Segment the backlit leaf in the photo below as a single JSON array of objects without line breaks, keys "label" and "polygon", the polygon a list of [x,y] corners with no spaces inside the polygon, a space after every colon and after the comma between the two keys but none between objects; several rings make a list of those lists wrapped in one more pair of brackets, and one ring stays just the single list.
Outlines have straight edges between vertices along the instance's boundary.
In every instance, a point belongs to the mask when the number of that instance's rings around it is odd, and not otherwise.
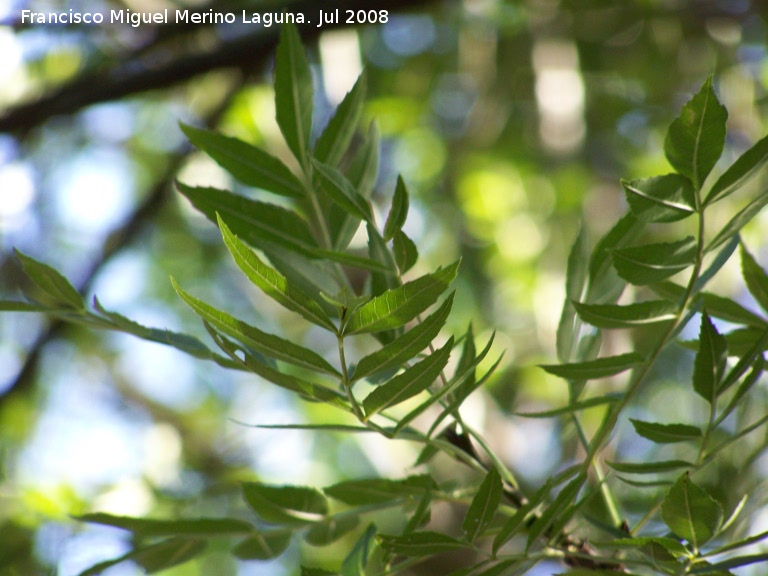
[{"label": "backlit leaf", "polygon": [[675,318],[677,311],[677,306],[667,301],[656,300],[642,302],[626,305],[616,305],[612,304],[598,305],[586,304],[574,301],[573,304],[580,318],[584,321],[599,328],[611,329],[620,328],[631,328],[671,320]]},{"label": "backlit leaf", "polygon": [[240,182],[247,185],[285,196],[299,198],[304,196],[303,186],[290,169],[278,159],[256,147],[236,138],[227,137],[215,132],[198,129],[181,123],[181,128],[192,144],[212,158]]},{"label": "backlit leaf", "polygon": [[684,424],[663,424],[652,422],[648,422],[629,418],[638,435],[657,443],[670,443],[683,442],[700,438],[702,434],[698,427]]},{"label": "backlit leaf", "polygon": [[661,509],[661,516],[666,525],[676,534],[687,541],[696,549],[705,544],[716,535],[722,523],[723,513],[721,505],[708,494],[704,489],[694,483],[687,472],[679,477],[664,499]]},{"label": "backlit leaf", "polygon": [[440,294],[444,292],[457,273],[459,261],[446,268],[441,268],[431,274],[427,274],[400,287],[388,291],[381,295],[374,298],[362,306],[356,309],[345,328],[345,333],[376,332],[402,326],[414,318],[434,303]]},{"label": "backlit leaf", "polygon": [[362,73],[353,87],[344,98],[326,127],[318,138],[314,148],[314,155],[317,160],[335,167],[343,157],[348,149],[361,118],[364,104],[367,84],[366,75]]},{"label": "backlit leaf", "polygon": [[322,493],[313,488],[293,486],[276,486],[253,482],[247,482],[242,485],[244,498],[252,510],[261,518],[269,523],[283,525],[299,525],[323,521],[328,511],[328,503]]},{"label": "backlit leaf", "polygon": [[83,298],[77,290],[63,275],[53,268],[26,255],[16,248],[14,251],[17,257],[21,261],[24,272],[30,279],[42,292],[44,296],[44,303],[53,306],[59,306],[77,310],[84,310]]},{"label": "backlit leaf", "polygon": [[406,220],[409,207],[409,195],[404,182],[402,176],[398,176],[396,187],[389,212],[384,229],[384,238],[387,242],[392,239],[397,231],[401,230]]},{"label": "backlit leaf", "polygon": [[336,332],[336,327],[318,303],[308,297],[288,283],[287,279],[265,263],[250,249],[237,238],[219,216],[218,223],[225,243],[237,265],[252,282],[268,295],[286,308],[300,314],[308,320],[331,331]]},{"label": "backlit leaf", "polygon": [[602,378],[608,377],[628,370],[644,362],[644,357],[637,353],[627,353],[621,355],[596,359],[588,361],[576,363],[545,365],[540,365],[540,367],[549,373],[566,379],[577,380],[584,380]]},{"label": "backlit leaf", "polygon": [[708,205],[724,198],[741,188],[751,178],[768,162],[768,136],[762,139],[739,157],[717,180],[710,191],[704,203]]},{"label": "backlit leaf", "polygon": [[447,363],[453,344],[452,336],[445,345],[419,362],[408,368],[402,373],[376,388],[364,399],[362,404],[366,414],[366,419],[379,412],[404,401],[427,389],[435,380]]},{"label": "backlit leaf", "polygon": [[424,531],[420,532],[414,532],[401,536],[395,536],[381,535],[377,536],[377,540],[381,548],[388,552],[395,554],[412,557],[429,556],[460,549],[465,548],[467,545],[456,539],[444,534],[430,531]]},{"label": "backlit leaf", "polygon": [[705,179],[720,157],[724,146],[726,131],[727,110],[719,103],[712,87],[712,77],[706,80],[701,89],[683,108],[680,114],[670,125],[664,143],[664,150],[667,158],[677,172],[691,179],[696,190],[700,189]]},{"label": "backlit leaf", "polygon": [[267,560],[278,557],[287,549],[291,539],[291,532],[276,531],[274,532],[261,532],[238,543],[232,550],[232,554],[238,558],[244,560]]},{"label": "backlit leaf", "polygon": [[495,515],[503,493],[503,487],[501,477],[495,467],[491,468],[475,494],[465,516],[462,526],[462,531],[469,542],[473,542],[484,531]]},{"label": "backlit leaf", "polygon": [[690,180],[684,176],[677,174],[667,174],[667,175],[631,181],[622,181],[627,200],[634,214],[640,219],[647,222],[671,222],[683,219],[695,213],[695,193]]},{"label": "backlit leaf", "polygon": [[661,243],[636,246],[614,250],[612,254],[613,263],[619,275],[629,283],[637,285],[645,285],[661,281],[685,269],[694,263],[696,251],[696,242],[694,238],[690,237],[681,241],[669,243]]},{"label": "backlit leaf", "polygon": [[312,124],[313,102],[313,90],[311,74],[296,26],[292,23],[287,23],[282,26],[281,34],[275,57],[275,77],[274,82],[276,115],[277,123],[287,143],[297,160],[306,168],[306,158]]},{"label": "backlit leaf", "polygon": [[699,340],[699,348],[694,361],[693,383],[694,391],[711,404],[715,402],[726,365],[728,355],[726,339],[719,333],[708,315],[704,313],[702,317]]}]

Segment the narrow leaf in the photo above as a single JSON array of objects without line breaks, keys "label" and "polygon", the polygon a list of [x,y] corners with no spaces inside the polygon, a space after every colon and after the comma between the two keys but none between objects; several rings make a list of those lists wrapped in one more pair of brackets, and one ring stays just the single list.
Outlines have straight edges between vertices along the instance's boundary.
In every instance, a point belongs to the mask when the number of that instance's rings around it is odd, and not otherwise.
[{"label": "narrow leaf", "polygon": [[435,532],[427,531],[414,532],[401,536],[395,536],[381,535],[377,536],[378,544],[386,551],[395,554],[412,557],[429,556],[464,548],[467,546],[460,541],[447,535]]},{"label": "narrow leaf", "polygon": [[458,269],[459,261],[446,268],[441,268],[432,274],[428,274],[374,298],[356,310],[345,327],[345,333],[376,332],[402,326],[432,305],[440,294],[446,290],[451,281],[455,278]]},{"label": "narrow leaf", "polygon": [[448,318],[453,302],[453,293],[451,293],[436,311],[411,329],[377,351],[361,359],[350,380],[356,381],[369,375],[379,373],[402,365],[427,347],[438,334]]},{"label": "narrow leaf", "polygon": [[622,396],[618,394],[609,394],[607,395],[591,398],[574,402],[561,408],[538,412],[530,412],[516,413],[517,416],[529,418],[548,418],[562,415],[575,413],[581,410],[587,409],[608,404],[612,404],[621,400]]},{"label": "narrow leaf", "polygon": [[288,362],[295,365],[340,377],[340,373],[321,356],[310,350],[279,337],[262,331],[192,296],[185,291],[171,278],[172,285],[177,293],[201,318],[220,331],[248,346],[249,346],[270,357]]},{"label": "narrow leaf", "polygon": [[625,283],[617,274],[612,265],[611,255],[614,250],[628,246],[638,237],[643,228],[644,224],[629,211],[599,240],[594,249],[590,258],[589,271],[589,294],[588,303],[612,303],[616,301],[623,290]]},{"label": "narrow leaf", "polygon": [[619,249],[612,251],[613,263],[620,277],[632,284],[639,285],[645,285],[661,281],[685,269],[695,262],[696,242],[694,238],[690,237],[681,241],[670,243],[651,244]]},{"label": "narrow leaf", "polygon": [[361,118],[364,104],[367,84],[365,72],[358,79],[353,87],[345,97],[315,144],[314,155],[317,160],[336,167],[348,149]]},{"label": "narrow leaf", "polygon": [[694,360],[693,387],[696,393],[713,405],[715,402],[726,365],[728,356],[726,340],[716,329],[709,316],[705,312],[702,317],[699,340],[699,349]]},{"label": "narrow leaf", "polygon": [[394,232],[393,241],[393,251],[398,268],[402,274],[411,269],[418,259],[418,251],[415,243],[401,230]]},{"label": "narrow leaf", "polygon": [[526,549],[530,549],[533,544],[546,530],[555,519],[558,516],[573,503],[582,487],[585,479],[580,475],[569,482],[558,494],[553,501],[532,524],[528,531],[527,545]]},{"label": "narrow leaf", "polygon": [[147,574],[153,574],[184,563],[200,555],[208,545],[205,541],[186,538],[174,538],[136,550],[130,555],[130,559],[140,565]]},{"label": "narrow leaf", "polygon": [[350,553],[343,560],[339,576],[366,576],[366,568],[376,532],[376,525],[370,524],[358,539]]},{"label": "narrow leaf", "polygon": [[599,328],[611,329],[620,328],[631,328],[675,319],[678,307],[668,301],[656,300],[626,305],[615,305],[611,304],[599,305],[586,304],[574,301],[573,304],[580,318],[584,321]]},{"label": "narrow leaf", "polygon": [[366,415],[366,419],[383,410],[400,403],[416,395],[425,390],[431,385],[448,362],[453,344],[452,336],[445,345],[423,360],[406,369],[403,373],[393,378],[375,389],[362,402]]},{"label": "narrow leaf", "polygon": [[469,542],[474,542],[477,537],[481,535],[493,518],[500,503],[503,492],[503,487],[501,477],[495,467],[492,467],[478,489],[466,513],[462,526],[462,531]]},{"label": "narrow leaf", "polygon": [[749,291],[763,310],[768,311],[768,275],[759,265],[744,245],[742,243],[741,248],[741,260],[742,274]]},{"label": "narrow leaf", "polygon": [[364,506],[384,503],[404,498],[421,498],[427,493],[434,490],[438,487],[430,475],[418,475],[396,480],[377,478],[344,481],[324,489],[325,494],[350,506]]},{"label": "narrow leaf", "polygon": [[277,123],[287,143],[297,160],[306,168],[306,158],[312,123],[313,101],[313,91],[311,74],[296,26],[287,22],[282,28],[280,40],[276,53],[274,86]]},{"label": "narrow leaf", "polygon": [[373,218],[369,202],[356,191],[354,187],[341,172],[329,165],[313,160],[312,165],[314,169],[315,181],[320,188],[325,192],[332,201],[350,215],[367,222],[371,222]]},{"label": "narrow leaf", "polygon": [[605,461],[611,468],[619,472],[634,474],[641,474],[660,473],[678,470],[682,468],[690,468],[694,466],[692,463],[681,460],[669,460],[667,461],[643,462],[634,463],[626,462],[617,462]]},{"label": "narrow leaf", "polygon": [[409,207],[409,195],[401,175],[398,178],[391,206],[384,228],[384,237],[385,241],[391,240],[394,236],[396,232],[401,230],[406,220]]},{"label": "narrow leaf", "polygon": [[731,569],[758,563],[763,563],[768,562],[768,553],[758,553],[749,555],[739,556],[702,567],[697,567],[691,570],[690,574],[713,574],[716,576],[727,575],[731,572],[724,572]]},{"label": "narrow leaf", "polygon": [[165,520],[116,516],[104,513],[93,513],[74,517],[75,519],[84,522],[106,525],[127,530],[141,537],[174,536],[178,535],[197,536],[209,536],[225,534],[235,535],[251,533],[255,528],[249,523],[238,519],[222,518],[196,518],[177,520]]},{"label": "narrow leaf", "polygon": [[742,228],[750,222],[754,220],[755,216],[768,204],[768,193],[763,192],[735,215],[731,219],[718,233],[706,247],[705,252],[709,252],[715,249],[727,241],[735,239],[738,244],[738,235]]},{"label": "narrow leaf", "polygon": [[680,115],[670,125],[664,143],[664,149],[667,158],[677,172],[691,179],[696,190],[700,190],[705,179],[721,155],[725,143],[727,113],[726,108],[719,103],[712,87],[712,77],[706,80],[701,89],[683,108]]},{"label": "narrow leaf", "polygon": [[554,365],[540,365],[540,367],[549,373],[562,378],[574,380],[585,380],[609,377],[619,373],[623,372],[643,363],[645,360],[643,356],[637,353],[627,353],[618,356],[608,357],[583,362]]},{"label": "narrow leaf", "polygon": [[282,525],[300,525],[322,521],[328,512],[328,504],[322,493],[313,488],[292,486],[275,486],[254,482],[245,482],[243,486],[243,495],[250,508],[260,517],[267,522]]},{"label": "narrow leaf", "polygon": [[288,167],[275,157],[241,140],[205,130],[198,129],[182,123],[181,128],[193,145],[207,154],[239,181],[248,186],[259,188],[280,195],[297,198],[304,197],[303,186]]},{"label": "narrow leaf", "polygon": [[333,517],[326,522],[313,525],[307,532],[304,537],[305,541],[314,546],[326,546],[331,544],[339,539],[358,526],[360,517],[352,515],[345,516]]},{"label": "narrow leaf", "polygon": [[232,554],[236,557],[243,560],[267,560],[275,558],[281,555],[287,548],[291,539],[291,532],[276,531],[272,533],[268,532],[259,533],[240,542],[232,550]]},{"label": "narrow leaf", "polygon": [[572,302],[582,299],[588,275],[589,253],[585,229],[583,224],[569,254],[566,270],[566,296],[556,334],[556,346],[558,361],[567,362],[571,359],[576,339],[575,331],[577,326],[575,310]]},{"label": "narrow leaf", "polygon": [[663,424],[639,420],[629,418],[635,430],[640,436],[657,443],[670,443],[683,442],[700,438],[702,433],[698,427],[684,424]]},{"label": "narrow leaf", "polygon": [[627,200],[634,214],[641,220],[648,222],[671,222],[683,219],[695,213],[695,193],[690,180],[684,176],[677,174],[667,174],[667,175],[644,179],[628,181],[621,180],[625,190]]},{"label": "narrow leaf", "polygon": [[285,277],[266,264],[251,250],[238,239],[219,216],[218,223],[225,243],[233,258],[238,266],[252,282],[268,295],[286,308],[300,314],[308,320],[331,331],[336,333],[336,327],[321,307],[314,301],[289,284]]},{"label": "narrow leaf", "polygon": [[688,541],[696,550],[714,537],[722,524],[723,514],[721,505],[715,500],[702,488],[691,481],[689,473],[681,475],[664,499],[661,509],[661,518],[675,534]]},{"label": "narrow leaf", "polygon": [[61,306],[76,310],[84,310],[83,298],[70,282],[60,273],[52,267],[26,255],[17,249],[13,250],[22,264],[24,272],[30,279],[43,293],[46,297],[44,303],[54,306]]},{"label": "narrow leaf", "polygon": [[717,180],[710,191],[704,203],[705,206],[724,198],[741,188],[751,178],[768,162],[768,136],[759,141],[736,160]]}]

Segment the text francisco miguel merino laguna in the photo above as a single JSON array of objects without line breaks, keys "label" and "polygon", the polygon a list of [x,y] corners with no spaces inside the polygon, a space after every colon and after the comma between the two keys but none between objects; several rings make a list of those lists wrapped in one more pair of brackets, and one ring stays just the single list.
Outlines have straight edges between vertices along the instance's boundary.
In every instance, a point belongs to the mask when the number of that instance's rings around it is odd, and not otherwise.
[{"label": "text francisco miguel merino laguna", "polygon": [[[254,12],[242,11],[242,16],[239,20],[236,14],[231,12],[214,12],[212,8],[201,12],[186,10],[172,10],[166,9],[154,12],[140,12],[127,9],[111,10],[108,15],[100,12],[83,12],[72,10],[57,12],[40,12],[24,9],[21,13],[21,24],[57,24],[61,25],[78,24],[129,24],[135,28],[145,24],[166,24],[170,23],[203,24],[232,24],[238,22],[245,24],[258,24],[268,27],[274,24],[293,23],[300,24],[311,23],[302,12]],[[355,11],[347,10],[346,20],[350,23],[385,23],[388,15],[386,10]],[[337,9],[328,11],[319,10],[318,28],[326,24],[341,24],[345,17]]]}]

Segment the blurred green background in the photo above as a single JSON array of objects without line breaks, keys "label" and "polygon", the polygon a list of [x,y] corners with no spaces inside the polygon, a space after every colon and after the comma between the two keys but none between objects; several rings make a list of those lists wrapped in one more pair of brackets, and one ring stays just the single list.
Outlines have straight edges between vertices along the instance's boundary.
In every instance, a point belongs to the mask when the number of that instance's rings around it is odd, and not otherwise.
[{"label": "blurred green background", "polygon": [[[745,0],[465,0],[313,3],[146,0],[74,2],[7,0],[0,5],[0,297],[18,299],[23,280],[13,247],[52,264],[107,307],[148,325],[205,334],[197,319],[173,294],[169,274],[196,295],[298,339],[313,337],[257,301],[225,256],[217,231],[173,191],[173,180],[243,190],[212,162],[190,149],[177,125],[179,121],[216,128],[288,157],[275,123],[271,71],[278,26],[230,25],[30,25],[21,22],[21,9],[44,11],[176,10],[251,12],[358,8],[389,11],[387,24],[304,28],[316,85],[316,131],[322,127],[364,66],[369,78],[367,121],[376,119],[382,132],[382,167],[375,195],[383,216],[399,172],[414,195],[406,231],[421,249],[420,271],[463,257],[451,330],[462,331],[470,321],[482,340],[498,329],[495,350],[506,350],[502,368],[464,410],[530,488],[573,461],[577,444],[572,430],[554,420],[524,420],[511,414],[564,403],[566,386],[534,366],[554,359],[554,336],[562,304],[565,260],[582,221],[594,242],[627,208],[618,179],[654,176],[670,171],[661,149],[667,125],[709,75],[729,112],[728,141],[719,171],[766,133],[768,77],[767,26],[762,4]],[[375,439],[248,428],[242,425],[327,420],[328,411],[293,399],[267,384],[122,335],[96,334],[29,315],[0,315],[0,574],[69,576],[129,549],[122,532],[71,522],[69,515],[89,511],[151,516],[244,514],[236,480],[247,478],[319,486],[341,479],[375,475],[399,477],[410,471],[417,448]],[[760,431],[718,468],[710,484],[738,486],[738,494],[718,494],[730,510],[743,492],[753,493],[742,529],[753,533],[768,528],[764,487],[768,462],[756,456],[768,441]],[[681,347],[666,356],[633,413],[692,420],[705,406],[680,402],[679,388],[690,379],[692,355]],[[292,574],[300,556],[331,567],[338,551],[295,544],[278,562],[234,564],[222,551],[168,574]],[[743,236],[760,263],[768,264],[765,215],[746,228]],[[616,484],[630,518],[641,518],[655,494]],[[628,434],[619,436],[612,449],[635,460],[656,457],[650,444]],[[733,264],[716,287],[752,307]],[[447,527],[461,519],[448,507],[432,514]],[[735,198],[710,219],[725,222],[740,204]],[[768,402],[764,385],[749,410],[765,413]],[[437,463],[437,476],[456,480],[457,471]],[[106,572],[114,576],[140,573],[127,564]],[[377,517],[381,528],[400,526],[401,518]],[[621,349],[623,334],[604,345]],[[440,574],[439,566],[416,573]],[[552,574],[551,565],[534,574]]]}]

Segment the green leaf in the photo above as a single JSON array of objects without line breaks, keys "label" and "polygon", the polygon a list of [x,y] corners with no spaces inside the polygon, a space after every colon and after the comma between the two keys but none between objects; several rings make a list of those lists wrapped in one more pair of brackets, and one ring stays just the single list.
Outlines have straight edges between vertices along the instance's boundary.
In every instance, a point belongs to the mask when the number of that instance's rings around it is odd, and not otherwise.
[{"label": "green leaf", "polygon": [[696,551],[716,535],[722,523],[723,513],[721,505],[715,500],[702,488],[691,481],[689,474],[685,473],[679,477],[666,496],[661,506],[661,516],[666,525],[676,534],[690,543]]},{"label": "green leaf", "polygon": [[447,535],[430,531],[420,531],[400,536],[378,535],[377,540],[379,546],[389,553],[412,557],[430,556],[464,548],[467,546],[460,541]]},{"label": "green leaf", "polygon": [[533,544],[546,530],[555,519],[558,516],[562,515],[572,504],[576,498],[584,483],[584,477],[579,475],[562,488],[554,500],[536,519],[529,528],[528,533],[526,550],[530,549]]},{"label": "green leaf", "polygon": [[635,241],[645,225],[629,211],[597,242],[590,258],[589,271],[589,290],[587,302],[592,303],[614,303],[621,294],[625,286],[625,282],[617,274],[612,265],[611,256],[614,250],[625,247]]},{"label": "green leaf", "polygon": [[575,413],[581,410],[618,402],[623,398],[620,394],[608,394],[606,395],[587,399],[574,402],[566,406],[560,408],[538,412],[532,412],[516,413],[517,416],[531,418],[548,418],[568,414]]},{"label": "green leaf", "polygon": [[241,140],[205,130],[201,130],[181,123],[181,129],[193,145],[210,156],[222,167],[239,181],[248,186],[259,188],[280,195],[299,199],[305,195],[302,184],[291,171],[279,159]]},{"label": "green leaf", "polygon": [[768,136],[766,136],[739,157],[717,180],[710,191],[704,203],[705,206],[724,198],[741,188],[751,178],[768,162]]},{"label": "green leaf", "polygon": [[702,434],[701,430],[695,426],[675,423],[673,424],[662,424],[629,418],[637,433],[641,436],[656,443],[670,443],[683,442],[700,438]]},{"label": "green leaf", "polygon": [[615,268],[621,278],[632,284],[639,285],[646,285],[661,281],[685,269],[694,263],[696,252],[696,242],[694,238],[690,237],[681,241],[669,243],[650,244],[614,250],[611,254]]},{"label": "green leaf", "polygon": [[289,147],[300,164],[306,169],[307,165],[306,159],[312,124],[313,102],[313,90],[311,73],[296,26],[290,22],[282,26],[280,41],[277,48],[275,60],[275,78],[274,82],[276,115],[277,123]]},{"label": "green leaf", "polygon": [[768,204],[768,193],[763,193],[752,201],[735,215],[731,219],[718,233],[706,247],[705,252],[710,252],[729,240],[738,239],[738,234],[743,227],[753,220],[758,213]]},{"label": "green leaf", "polygon": [[728,356],[726,339],[718,331],[705,311],[702,317],[699,340],[699,349],[694,360],[693,385],[694,391],[712,405],[714,405],[726,365]]},{"label": "green leaf", "polygon": [[495,467],[491,468],[478,489],[468,509],[462,524],[462,531],[469,542],[474,542],[477,537],[482,534],[495,515],[503,493],[502,479]]},{"label": "green leaf", "polygon": [[259,533],[240,542],[232,550],[232,554],[236,557],[242,560],[268,560],[280,556],[287,548],[290,543],[291,537],[291,532],[276,531],[274,532],[265,532]]},{"label": "green leaf", "polygon": [[633,213],[641,220],[647,222],[672,222],[686,218],[696,212],[695,203],[695,193],[691,181],[687,178],[678,174],[668,174],[661,176],[629,181],[622,180],[622,184],[625,190],[627,200]]},{"label": "green leaf", "polygon": [[195,536],[210,536],[227,534],[232,535],[251,533],[255,528],[249,523],[238,519],[222,518],[197,518],[177,520],[165,520],[116,516],[104,513],[93,513],[73,517],[79,521],[106,525],[127,530],[141,537],[174,536],[180,535]]},{"label": "green leaf", "polygon": [[693,574],[714,574],[718,576],[725,574],[732,574],[729,572],[723,572],[731,569],[758,563],[763,563],[768,561],[768,553],[760,553],[756,554],[740,556],[705,566],[693,568],[690,573]]},{"label": "green leaf", "polygon": [[251,250],[238,239],[219,216],[218,223],[225,243],[237,265],[252,282],[269,296],[288,309],[298,313],[311,322],[336,333],[336,327],[319,304],[288,283],[285,277],[266,264]]},{"label": "green leaf", "polygon": [[724,146],[726,132],[727,110],[719,103],[712,87],[712,77],[706,80],[701,89],[683,108],[680,115],[673,121],[668,130],[664,144],[665,155],[677,172],[691,179],[696,191],[700,190],[705,179],[720,157]]},{"label": "green leaf", "polygon": [[766,320],[742,306],[733,300],[710,293],[702,293],[701,296],[702,303],[708,314],[714,317],[730,322],[738,324],[742,324],[756,328],[765,328],[766,324]]},{"label": "green leaf", "polygon": [[768,276],[765,271],[761,268],[754,258],[743,244],[741,246],[741,257],[742,275],[749,291],[763,310],[768,311]]},{"label": "green leaf", "polygon": [[30,279],[42,292],[45,297],[43,303],[48,305],[76,310],[84,310],[83,298],[77,290],[63,275],[53,268],[26,255],[17,249],[13,250],[21,262],[24,272]]},{"label": "green leaf", "polygon": [[316,546],[325,546],[333,543],[358,526],[359,522],[359,517],[354,515],[345,515],[347,516],[332,517],[326,522],[313,525],[307,532],[304,538],[307,543]]},{"label": "green leaf", "polygon": [[20,301],[0,301],[0,311],[5,312],[22,312],[63,313],[71,313],[72,311],[69,307],[61,308],[52,308],[49,306]]},{"label": "green leaf", "polygon": [[314,157],[319,161],[333,166],[337,166],[347,151],[362,116],[367,85],[366,75],[363,73],[338,107],[334,115],[315,143],[314,150]]},{"label": "green leaf", "polygon": [[418,259],[418,251],[415,243],[401,230],[394,232],[393,241],[393,251],[398,269],[403,274],[412,268]]},{"label": "green leaf", "polygon": [[194,558],[203,552],[207,545],[206,541],[184,538],[174,538],[142,548],[130,554],[130,559],[141,566],[147,574],[152,574],[186,562]]},{"label": "green leaf", "polygon": [[357,365],[351,378],[353,382],[372,374],[376,374],[402,365],[427,347],[437,335],[446,322],[453,304],[454,293],[451,293],[436,311],[411,329],[377,351],[361,359]]},{"label": "green leaf", "polygon": [[661,300],[641,302],[627,305],[617,305],[609,304],[599,305],[586,304],[574,301],[573,305],[582,320],[594,326],[607,329],[630,328],[672,320],[677,316],[677,306],[673,303]]},{"label": "green leaf", "polygon": [[243,486],[243,495],[250,508],[261,518],[267,522],[274,524],[293,526],[323,521],[328,511],[328,504],[324,495],[319,491],[313,488],[292,486],[276,486],[253,482],[245,482]]},{"label": "green leaf", "polygon": [[367,332],[377,332],[402,326],[414,318],[433,304],[441,293],[445,291],[457,273],[459,261],[446,268],[441,268],[431,274],[427,274],[400,287],[388,291],[356,309],[344,328],[344,332],[348,334]]},{"label": "green leaf", "polygon": [[619,373],[623,372],[643,363],[645,360],[643,356],[637,353],[627,353],[621,355],[596,359],[585,362],[547,365],[541,365],[539,366],[547,372],[565,379],[580,380],[585,380],[609,377]]},{"label": "green leaf", "polygon": [[566,296],[556,334],[556,346],[558,361],[567,362],[571,359],[576,339],[575,332],[577,328],[575,310],[572,302],[580,300],[583,294],[588,274],[589,253],[585,229],[583,224],[569,254],[566,270]]},{"label": "green leaf", "polygon": [[391,240],[394,236],[396,232],[401,230],[406,220],[409,207],[409,195],[405,184],[401,176],[398,176],[396,187],[392,201],[391,207],[384,228],[384,237],[385,241]]},{"label": "green leaf", "polygon": [[285,339],[264,332],[192,296],[185,291],[171,277],[171,282],[176,292],[201,318],[220,331],[248,346],[270,357],[302,367],[340,377],[340,373],[322,357],[314,352]]},{"label": "green leaf", "polygon": [[416,395],[425,390],[433,383],[447,363],[453,346],[452,336],[445,345],[424,359],[410,367],[384,384],[376,388],[364,399],[362,404],[366,414],[366,419],[383,410],[400,403]]},{"label": "green leaf", "polygon": [[378,172],[379,160],[380,136],[379,130],[376,123],[372,122],[369,127],[367,136],[365,140],[358,149],[347,172],[347,177],[359,194],[366,198],[370,197],[375,183]]},{"label": "green leaf", "polygon": [[343,560],[339,576],[366,576],[366,567],[376,532],[376,528],[374,524],[370,524],[362,534],[349,554]]},{"label": "green leaf", "polygon": [[396,480],[377,478],[344,481],[324,489],[325,494],[350,506],[364,506],[380,504],[404,498],[420,498],[426,493],[434,490],[438,487],[430,475],[418,475]]},{"label": "green leaf", "polygon": [[333,202],[350,215],[367,222],[372,222],[373,218],[370,205],[367,199],[359,194],[351,183],[340,171],[329,165],[313,160],[312,164],[314,171],[316,185],[323,190]]},{"label": "green leaf", "polygon": [[338,576],[338,572],[333,572],[317,568],[312,568],[301,566],[301,576]]},{"label": "green leaf", "polygon": [[390,289],[398,287],[402,284],[400,277],[396,274],[397,270],[393,256],[379,232],[372,224],[367,223],[366,228],[368,239],[368,249],[371,260],[375,261],[381,265],[383,269],[383,273],[379,272],[372,274],[370,278],[370,295],[375,297],[380,295]]},{"label": "green leaf", "polygon": [[642,462],[635,463],[625,462],[617,462],[605,461],[609,466],[616,471],[624,473],[638,474],[662,473],[685,468],[690,468],[694,466],[691,462],[680,460],[670,460],[666,461]]}]

